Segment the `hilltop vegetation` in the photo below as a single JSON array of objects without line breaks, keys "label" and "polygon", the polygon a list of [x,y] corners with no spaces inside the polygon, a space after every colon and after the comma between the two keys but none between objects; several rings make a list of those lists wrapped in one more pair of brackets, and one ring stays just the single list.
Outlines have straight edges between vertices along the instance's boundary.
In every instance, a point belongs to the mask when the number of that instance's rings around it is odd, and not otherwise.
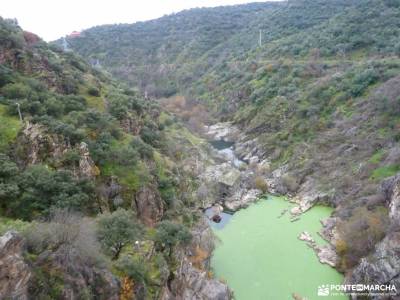
[{"label": "hilltop vegetation", "polygon": [[[340,269],[348,271],[373,250],[375,245],[389,232],[396,231],[398,227],[387,222],[387,200],[379,188],[382,181],[400,171],[399,132],[399,78],[400,73],[399,42],[400,4],[395,0],[378,0],[330,1],[295,0],[276,3],[253,4],[213,9],[194,9],[149,22],[126,25],[101,26],[84,31],[81,38],[67,40],[73,49],[87,58],[98,59],[102,66],[127,82],[138,83],[142,91],[159,98],[174,96],[171,107],[190,108],[183,117],[190,120],[190,115],[204,115],[205,108],[209,115],[202,120],[206,122],[210,119],[229,120],[240,126],[249,139],[256,138],[266,158],[271,162],[271,171],[281,169],[286,173],[283,185],[293,193],[312,187],[324,193],[324,202],[337,207],[335,215],[339,218],[341,238],[337,243],[341,258]],[[350,234],[361,229],[365,230],[363,235]],[[258,45],[260,29],[262,36],[262,45]],[[181,105],[181,96],[185,97],[186,105]],[[360,214],[359,207],[368,209]]]}]

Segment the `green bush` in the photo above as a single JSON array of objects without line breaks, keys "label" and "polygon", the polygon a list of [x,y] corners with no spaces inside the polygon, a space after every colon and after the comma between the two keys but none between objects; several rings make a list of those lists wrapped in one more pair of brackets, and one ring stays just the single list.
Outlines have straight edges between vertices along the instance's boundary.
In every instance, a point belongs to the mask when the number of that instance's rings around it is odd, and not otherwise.
[{"label": "green bush", "polygon": [[145,262],[131,257],[126,255],[124,255],[120,258],[119,258],[115,265],[118,270],[122,272],[136,283],[142,283],[146,280],[147,270],[147,266]]},{"label": "green bush", "polygon": [[44,166],[39,165],[35,165],[29,167],[16,178],[16,183],[19,189],[19,194],[14,201],[10,201],[7,206],[13,216],[21,218],[25,220],[30,220],[42,215],[48,215],[52,209],[56,207],[61,208],[67,208],[88,213],[93,212],[94,209],[92,200],[93,190],[92,183],[84,179],[78,180],[74,178],[73,174],[67,171],[52,171]]},{"label": "green bush", "polygon": [[89,87],[88,90],[88,94],[95,97],[99,97],[100,96],[100,92],[98,88],[94,87]]},{"label": "green bush", "polygon": [[192,237],[191,233],[186,227],[180,224],[169,221],[162,221],[157,225],[156,229],[156,233],[154,237],[154,240],[158,248],[162,250],[167,249],[168,251],[168,255],[170,256],[172,255],[173,247],[177,245],[187,245],[191,241]]},{"label": "green bush", "polygon": [[25,83],[18,82],[20,83],[11,83],[4,86],[1,91],[4,96],[9,99],[21,99],[28,98],[32,91],[31,91],[30,87],[24,84]]},{"label": "green bush", "polygon": [[123,209],[119,209],[110,214],[104,214],[99,217],[98,222],[97,236],[106,254],[110,255],[114,259],[118,259],[120,253],[124,246],[142,238],[143,234],[143,227],[137,222],[132,213]]}]

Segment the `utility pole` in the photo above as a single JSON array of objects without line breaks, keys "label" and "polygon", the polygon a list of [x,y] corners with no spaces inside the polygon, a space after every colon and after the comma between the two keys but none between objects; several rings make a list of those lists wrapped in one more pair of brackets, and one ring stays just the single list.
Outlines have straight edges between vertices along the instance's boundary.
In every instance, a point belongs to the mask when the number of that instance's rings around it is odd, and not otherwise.
[{"label": "utility pole", "polygon": [[22,114],[20,108],[20,104],[18,103],[16,103],[19,116],[21,124],[23,124],[23,119]]},{"label": "utility pole", "polygon": [[262,47],[262,31],[260,28],[259,33],[259,46]]}]

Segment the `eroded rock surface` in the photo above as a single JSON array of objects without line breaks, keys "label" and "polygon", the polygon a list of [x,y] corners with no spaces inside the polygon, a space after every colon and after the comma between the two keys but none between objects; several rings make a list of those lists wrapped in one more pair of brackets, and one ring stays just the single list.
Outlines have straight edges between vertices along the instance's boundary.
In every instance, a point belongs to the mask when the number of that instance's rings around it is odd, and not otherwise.
[{"label": "eroded rock surface", "polygon": [[[212,232],[205,219],[202,219],[194,229],[192,233],[193,237],[192,243],[187,252],[180,252],[177,256],[180,263],[179,267],[174,274],[174,278],[170,283],[168,288],[164,288],[162,300],[186,300],[190,299],[199,300],[228,300],[232,299],[232,293],[227,285],[209,276],[208,271],[209,263],[211,254],[214,248],[214,238]],[[198,249],[201,249],[202,254],[200,262],[198,259],[199,256]]]},{"label": "eroded rock surface", "polygon": [[240,132],[238,128],[231,123],[229,122],[226,122],[222,123],[218,123],[210,126],[206,126],[205,131],[206,131],[206,135],[211,139],[218,140],[231,141],[235,141],[238,136]]},{"label": "eroded rock surface", "polygon": [[161,220],[164,210],[163,202],[159,193],[156,187],[144,186],[136,193],[134,201],[134,207],[136,210],[141,221],[148,226],[154,226],[157,222]]},{"label": "eroded rock surface", "polygon": [[350,283],[383,284],[394,284],[396,287],[398,292],[400,293],[400,233],[398,225],[400,224],[400,175],[396,175],[384,181],[381,186],[381,189],[386,199],[386,204],[388,208],[391,227],[394,228],[384,239],[375,246],[375,251],[370,255],[368,257],[362,258],[360,262],[346,278],[346,282]]},{"label": "eroded rock surface", "polygon": [[28,294],[28,283],[32,275],[29,267],[25,262],[22,255],[23,247],[24,243],[22,237],[15,232],[10,231],[0,237],[0,299],[17,299],[22,300],[29,299]]},{"label": "eroded rock surface", "polygon": [[98,169],[90,155],[90,154],[87,143],[81,142],[79,146],[79,152],[80,156],[79,163],[79,171],[80,175],[85,177],[92,178],[99,175],[100,173],[99,169]]},{"label": "eroded rock surface", "polygon": [[[353,284],[363,283],[366,284],[394,284],[400,293],[400,234],[398,231],[387,236],[379,243],[377,245],[373,254],[367,257],[361,259],[360,263],[357,266],[346,279],[346,283]],[[378,297],[372,299],[383,299]]]}]

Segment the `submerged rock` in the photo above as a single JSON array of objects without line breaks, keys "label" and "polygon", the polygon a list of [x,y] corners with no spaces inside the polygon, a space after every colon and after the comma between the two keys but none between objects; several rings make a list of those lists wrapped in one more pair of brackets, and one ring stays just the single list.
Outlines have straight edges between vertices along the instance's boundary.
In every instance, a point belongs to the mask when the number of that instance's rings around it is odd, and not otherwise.
[{"label": "submerged rock", "polygon": [[298,237],[298,239],[303,241],[311,248],[312,248],[318,257],[319,261],[323,264],[327,264],[333,267],[335,267],[336,266],[338,261],[338,257],[336,252],[334,248],[331,244],[321,245],[317,245],[315,241],[311,235],[306,231],[303,231]]},{"label": "submerged rock", "polygon": [[235,211],[239,209],[247,207],[252,203],[256,202],[258,200],[262,193],[263,192],[257,189],[249,189],[251,190],[244,189],[240,189],[232,196],[226,199],[225,204],[226,208],[232,211]]},{"label": "submerged rock", "polygon": [[213,222],[218,223],[220,223],[222,219],[223,218],[219,215],[213,215],[215,216],[211,216],[213,217],[211,218]]},{"label": "submerged rock", "polygon": [[314,250],[315,250],[320,262],[324,264],[328,264],[332,267],[336,267],[339,260],[339,259],[334,247],[330,244],[325,245],[317,246],[316,246]]}]

